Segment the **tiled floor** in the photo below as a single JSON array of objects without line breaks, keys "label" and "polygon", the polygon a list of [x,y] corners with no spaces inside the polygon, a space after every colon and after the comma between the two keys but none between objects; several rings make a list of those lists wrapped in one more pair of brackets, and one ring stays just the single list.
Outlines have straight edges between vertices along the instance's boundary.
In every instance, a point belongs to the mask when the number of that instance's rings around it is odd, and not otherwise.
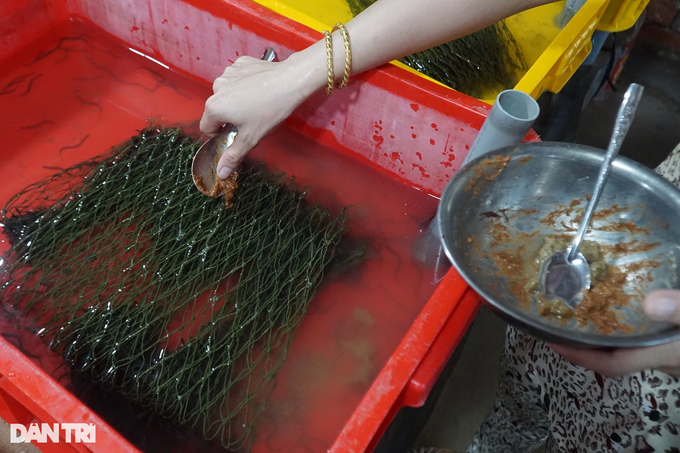
[{"label": "tiled floor", "polygon": [[[635,45],[619,81],[618,90],[597,98],[584,110],[576,137],[576,142],[602,148],[607,146],[614,120],[625,89],[632,81],[645,85],[645,92],[635,119],[621,153],[651,167],[656,166],[680,141],[680,51],[657,46],[638,40]],[[433,412],[416,445],[444,448],[456,453],[465,451],[468,444],[493,402],[498,380],[498,368],[506,325],[487,309],[483,309],[473,327],[461,358],[446,385]]]},{"label": "tiled floor", "polygon": [[471,329],[470,335],[458,362],[441,394],[440,398],[428,423],[421,434],[418,445],[446,448],[454,452],[464,452],[476,430],[493,403],[499,375],[498,370],[499,361],[502,353],[506,324],[485,306],[480,311]]},{"label": "tiled floor", "polygon": [[643,85],[645,89],[636,116],[620,153],[650,167],[655,167],[665,158],[680,141],[680,49],[656,46],[638,38],[635,43],[629,59],[621,75],[617,91],[606,96],[602,100],[591,103],[584,111],[576,138],[576,142],[602,148],[607,146],[615,118],[626,87],[633,82]]},{"label": "tiled floor", "polygon": [[30,444],[11,444],[9,438],[10,440],[10,428],[9,424],[0,419],[0,452],[5,453],[39,453],[39,451],[34,445]]}]

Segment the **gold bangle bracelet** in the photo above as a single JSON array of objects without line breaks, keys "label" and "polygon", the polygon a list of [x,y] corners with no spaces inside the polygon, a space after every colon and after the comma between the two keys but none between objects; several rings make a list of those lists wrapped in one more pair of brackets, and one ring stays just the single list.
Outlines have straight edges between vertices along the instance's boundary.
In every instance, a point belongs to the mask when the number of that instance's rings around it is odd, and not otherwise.
[{"label": "gold bangle bracelet", "polygon": [[338,90],[344,88],[347,84],[349,79],[352,66],[352,56],[350,43],[349,34],[345,26],[341,23],[338,23],[333,27],[332,32],[339,30],[342,36],[344,44],[345,56],[345,62],[343,79],[341,83],[337,86]]},{"label": "gold bangle bracelet", "polygon": [[331,33],[325,30],[322,32],[325,38],[326,50],[327,61],[328,79],[327,94],[329,97],[333,94],[335,75],[334,77],[333,57],[332,40]]}]

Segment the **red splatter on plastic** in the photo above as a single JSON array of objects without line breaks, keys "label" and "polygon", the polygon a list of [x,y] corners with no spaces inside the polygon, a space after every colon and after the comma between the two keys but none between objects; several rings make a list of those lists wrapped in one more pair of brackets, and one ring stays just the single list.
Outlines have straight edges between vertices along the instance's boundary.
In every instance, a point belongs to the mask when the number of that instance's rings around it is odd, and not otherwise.
[{"label": "red splatter on plastic", "polygon": [[410,126],[410,130],[411,128],[413,131],[414,127],[415,126]]},{"label": "red splatter on plastic", "polygon": [[428,174],[426,172],[424,168],[424,167],[414,163],[413,165],[412,163],[412,168],[417,168],[419,169],[421,173],[421,177],[425,178],[429,178],[432,177]]},{"label": "red splatter on plastic", "polygon": [[449,162],[451,162],[455,160],[456,158],[454,154],[449,154],[448,159]]},{"label": "red splatter on plastic", "polygon": [[392,162],[396,162],[398,159],[403,165],[403,161],[404,160],[400,159],[400,156],[398,152],[392,152],[390,158]]},{"label": "red splatter on plastic", "polygon": [[166,19],[165,18],[162,22],[162,24],[164,24],[168,23],[168,20]]},{"label": "red splatter on plastic", "polygon": [[441,161],[443,162],[440,162],[444,167],[449,168],[453,166],[453,164],[449,162],[445,161]]},{"label": "red splatter on plastic", "polygon": [[464,128],[460,128],[460,131],[464,131]]},{"label": "red splatter on plastic", "polygon": [[231,30],[233,27],[232,23],[228,23],[228,28]]},{"label": "red splatter on plastic", "polygon": [[411,103],[410,106],[416,113],[419,109],[419,106],[417,104],[413,103]]},{"label": "red splatter on plastic", "polygon": [[432,123],[431,126],[433,129],[437,129],[437,127],[438,127],[436,123]]},{"label": "red splatter on plastic", "polygon": [[133,32],[139,30],[139,27],[135,26],[133,26],[130,31]]},{"label": "red splatter on plastic", "polygon": [[187,26],[184,27],[185,30],[189,30],[189,27]]},{"label": "red splatter on plastic", "polygon": [[470,149],[470,146],[469,145],[465,145],[465,149],[468,150]]},{"label": "red splatter on plastic", "polygon": [[332,120],[330,124],[333,125],[337,124],[336,123],[335,120]]},{"label": "red splatter on plastic", "polygon": [[199,58],[197,55],[196,60],[199,60],[200,62],[200,56]]},{"label": "red splatter on plastic", "polygon": [[390,138],[393,139],[394,139],[394,135],[390,135]]},{"label": "red splatter on plastic", "polygon": [[435,145],[435,140],[433,139],[431,139],[429,140],[431,145]]},{"label": "red splatter on plastic", "polygon": [[377,143],[377,147],[380,148],[380,147],[384,141],[384,139],[382,136],[378,135],[374,135],[373,138]]},{"label": "red splatter on plastic", "polygon": [[418,156],[419,160],[423,161],[422,160],[422,154],[419,152],[414,153]]}]

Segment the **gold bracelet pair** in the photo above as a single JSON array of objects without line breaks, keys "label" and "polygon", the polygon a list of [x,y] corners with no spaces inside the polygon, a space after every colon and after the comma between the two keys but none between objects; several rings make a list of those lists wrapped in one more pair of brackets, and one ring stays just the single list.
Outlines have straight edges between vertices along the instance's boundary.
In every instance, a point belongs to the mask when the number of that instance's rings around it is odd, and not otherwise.
[{"label": "gold bracelet pair", "polygon": [[335,87],[335,79],[333,57],[332,33],[339,29],[344,42],[345,58],[344,74],[342,82],[337,85],[337,89],[342,89],[347,85],[350,75],[352,64],[352,57],[349,36],[345,26],[341,23],[337,23],[330,32],[324,29],[323,34],[325,38],[328,75],[327,95],[331,96]]}]

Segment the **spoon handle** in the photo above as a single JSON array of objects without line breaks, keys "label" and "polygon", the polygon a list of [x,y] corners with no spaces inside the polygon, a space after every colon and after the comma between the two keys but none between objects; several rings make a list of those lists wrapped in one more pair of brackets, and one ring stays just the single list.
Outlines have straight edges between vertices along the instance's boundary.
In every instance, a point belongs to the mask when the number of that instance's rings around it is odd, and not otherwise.
[{"label": "spoon handle", "polygon": [[622,103],[619,109],[616,121],[603,164],[600,170],[595,187],[576,234],[572,241],[567,261],[572,262],[576,257],[590,224],[596,207],[602,194],[603,189],[608,178],[613,160],[618,154],[632,122],[641,97],[644,87],[636,83],[632,83],[627,90]]}]

